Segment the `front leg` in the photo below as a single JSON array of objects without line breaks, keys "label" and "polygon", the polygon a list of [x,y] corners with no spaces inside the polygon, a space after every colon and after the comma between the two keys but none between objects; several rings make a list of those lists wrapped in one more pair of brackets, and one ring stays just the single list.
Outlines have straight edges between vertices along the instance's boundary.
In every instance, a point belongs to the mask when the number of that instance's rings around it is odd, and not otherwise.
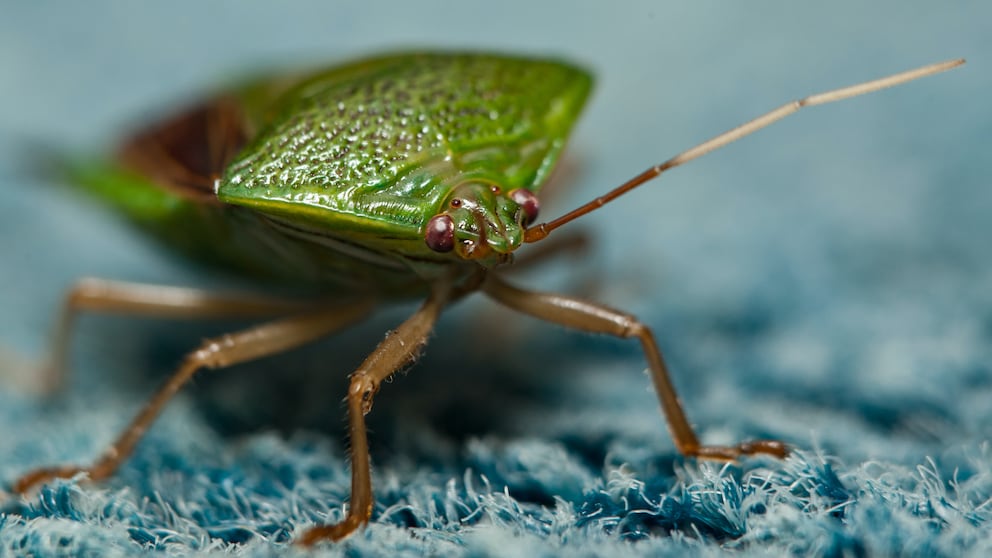
[{"label": "front leg", "polygon": [[732,460],[742,455],[765,454],[782,457],[788,454],[788,448],[783,442],[772,440],[760,440],[744,442],[731,446],[702,445],[689,422],[679,400],[660,350],[650,329],[633,316],[598,304],[558,294],[527,291],[514,287],[490,273],[482,287],[485,293],[498,302],[511,308],[540,319],[587,332],[612,335],[621,338],[636,338],[640,341],[651,372],[651,377],[670,431],[678,451],[683,455],[722,460]]},{"label": "front leg", "polygon": [[455,293],[446,281],[436,285],[428,300],[408,319],[384,339],[351,376],[347,399],[349,426],[352,483],[349,509],[345,518],[337,524],[314,527],[306,531],[298,540],[298,544],[309,546],[322,540],[340,540],[369,521],[373,508],[373,497],[371,481],[371,470],[365,416],[371,409],[374,396],[382,382],[403,366],[411,362],[418,356],[442,309],[450,299],[465,293]]}]

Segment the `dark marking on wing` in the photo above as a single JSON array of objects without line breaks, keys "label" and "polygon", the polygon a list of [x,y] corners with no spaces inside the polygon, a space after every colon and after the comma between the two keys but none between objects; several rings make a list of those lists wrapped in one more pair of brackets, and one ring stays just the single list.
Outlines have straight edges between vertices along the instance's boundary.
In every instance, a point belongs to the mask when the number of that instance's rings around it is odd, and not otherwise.
[{"label": "dark marking on wing", "polygon": [[248,141],[245,119],[237,102],[229,97],[218,97],[154,125],[135,135],[123,144],[118,153],[119,159],[124,166],[147,177],[164,187],[182,196],[204,201],[216,201],[214,182],[220,177],[227,165]]}]

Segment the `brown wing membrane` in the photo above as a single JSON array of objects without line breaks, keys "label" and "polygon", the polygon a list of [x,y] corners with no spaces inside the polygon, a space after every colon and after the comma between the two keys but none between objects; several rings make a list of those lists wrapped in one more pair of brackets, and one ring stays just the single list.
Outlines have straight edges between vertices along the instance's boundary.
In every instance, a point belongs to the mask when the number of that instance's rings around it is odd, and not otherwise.
[{"label": "brown wing membrane", "polygon": [[125,167],[148,177],[159,184],[184,196],[205,200],[215,199],[214,181],[220,177],[226,166],[247,142],[246,123],[238,103],[229,97],[218,97],[150,127],[134,136],[122,145],[117,157]]}]

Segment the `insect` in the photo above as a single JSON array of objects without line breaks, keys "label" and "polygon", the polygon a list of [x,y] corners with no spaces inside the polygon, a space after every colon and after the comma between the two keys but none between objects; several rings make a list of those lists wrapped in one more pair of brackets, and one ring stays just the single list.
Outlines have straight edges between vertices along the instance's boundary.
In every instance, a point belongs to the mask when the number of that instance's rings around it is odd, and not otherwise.
[{"label": "insect", "polygon": [[73,317],[81,311],[118,312],[166,317],[270,317],[269,321],[207,341],[191,352],[102,456],[88,467],[62,466],[32,470],[13,484],[20,494],[50,479],[86,473],[91,481],[109,477],[125,460],[169,400],[201,369],[219,368],[285,351],[347,327],[369,314],[382,301],[414,297],[425,299],[417,311],[387,336],[351,375],[347,393],[352,483],[349,509],[341,523],[310,528],[298,540],[304,544],[341,539],[370,520],[373,498],[365,419],[384,380],[417,356],[444,307],[476,291],[521,313],[586,332],[636,339],[641,344],[668,428],[678,451],[685,456],[726,460],[754,454],[786,456],[788,445],[776,440],[756,440],[723,447],[702,444],[687,419],[651,329],[633,316],[595,303],[563,295],[526,290],[508,282],[499,271],[522,245],[545,241],[552,232],[667,171],[751,133],[807,106],[831,102],[896,85],[958,66],[963,60],[948,61],[791,102],[649,169],[595,199],[552,221],[538,223],[539,195],[590,92],[593,78],[579,67],[556,61],[476,53],[422,53],[379,56],[308,75],[258,81],[219,95],[131,136],[111,158],[73,168],[75,180],[170,246],[202,262],[265,281],[306,286],[328,296],[303,301],[272,296],[219,294],[190,289],[85,279],[69,291],[55,334],[49,371],[52,384],[61,380]]}]

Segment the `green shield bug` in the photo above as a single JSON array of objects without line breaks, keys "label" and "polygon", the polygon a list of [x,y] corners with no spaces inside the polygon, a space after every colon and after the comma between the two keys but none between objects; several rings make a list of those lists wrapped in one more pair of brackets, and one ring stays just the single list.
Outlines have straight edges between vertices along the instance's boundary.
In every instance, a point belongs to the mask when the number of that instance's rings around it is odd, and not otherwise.
[{"label": "green shield bug", "polygon": [[141,227],[191,257],[243,275],[309,286],[332,296],[314,302],[85,279],[68,294],[54,337],[49,382],[59,384],[73,317],[80,311],[110,311],[166,317],[271,317],[271,321],[207,341],[191,353],[106,452],[89,467],[47,467],[27,473],[13,484],[22,493],[47,480],[85,472],[92,481],[108,477],[121,465],[172,396],[201,368],[218,368],[278,353],[330,334],[364,318],[381,300],[424,297],[419,309],[385,338],[351,376],[347,397],[352,477],[350,508],[341,523],[308,529],[298,540],[304,544],[343,538],[371,519],[373,500],[365,418],[383,381],[417,356],[444,307],[475,291],[521,313],[583,331],[639,340],[676,449],[685,456],[726,460],[752,454],[787,455],[787,445],[775,440],[759,440],[727,446],[702,445],[687,419],[651,330],[632,315],[574,297],[521,289],[504,280],[499,271],[522,245],[542,241],[559,227],[594,210],[665,172],[762,128],[806,106],[828,103],[895,85],[960,66],[964,60],[952,60],[794,101],[650,168],[616,188],[554,220],[538,223],[539,195],[591,90],[592,77],[575,66],[555,61],[486,54],[425,52],[375,57],[304,76],[258,81],[222,94],[130,137],[111,159],[72,168],[77,183],[127,214]]}]

